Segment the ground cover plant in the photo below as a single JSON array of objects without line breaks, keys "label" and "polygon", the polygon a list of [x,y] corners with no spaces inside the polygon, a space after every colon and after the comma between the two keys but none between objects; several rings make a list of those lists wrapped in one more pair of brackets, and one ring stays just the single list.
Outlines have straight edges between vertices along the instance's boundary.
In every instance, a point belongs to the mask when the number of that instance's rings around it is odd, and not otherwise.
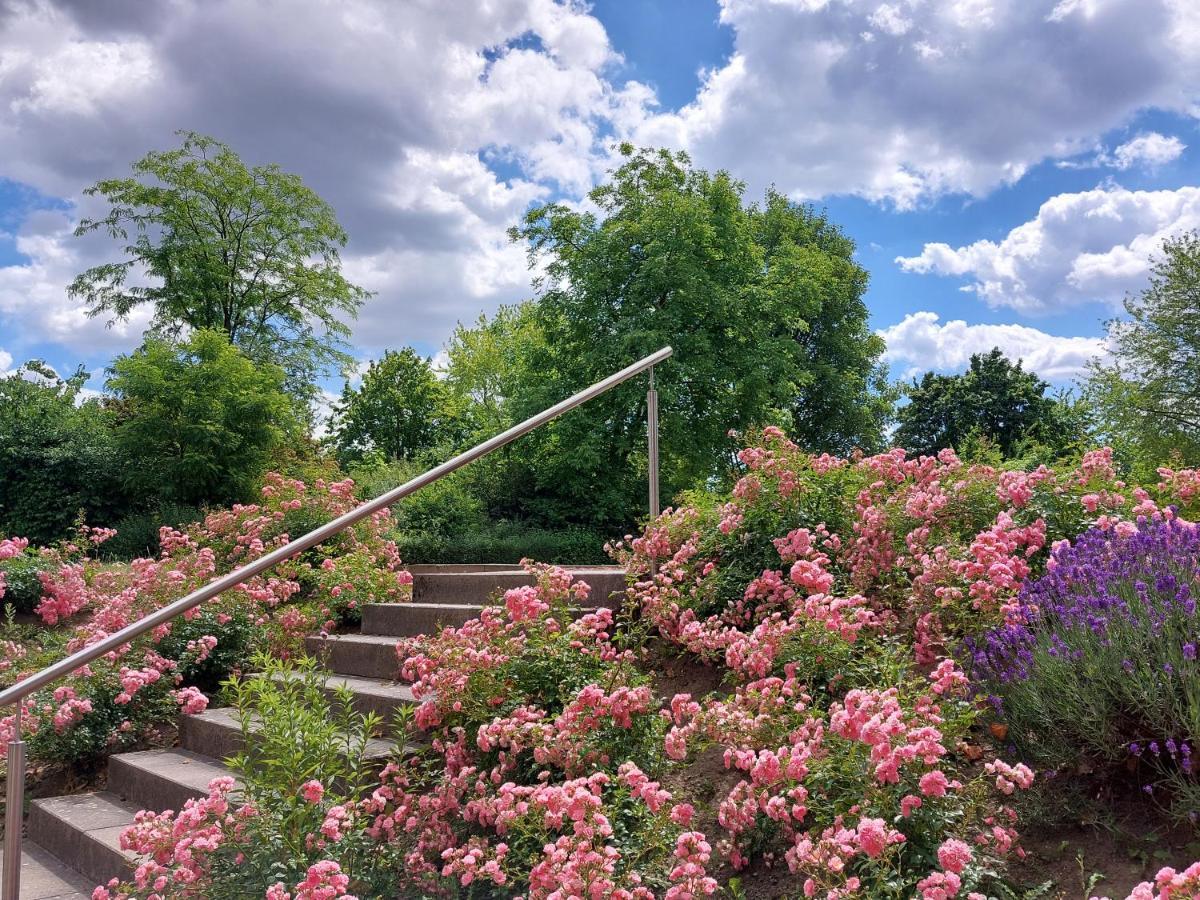
[{"label": "ground cover plant", "polygon": [[[245,668],[254,652],[266,650],[283,659],[296,653],[305,635],[355,618],[362,603],[400,601],[409,597],[411,579],[388,535],[390,516],[386,511],[295,557],[136,640],[24,701],[24,728],[33,760],[65,762],[84,759],[135,742],[148,730],[172,721],[176,713],[202,711],[222,679]],[[47,629],[31,635],[28,626],[11,623],[6,630],[0,682],[10,684],[45,664],[102,639],[143,616],[355,506],[352,483],[317,481],[311,484],[271,474],[261,490],[261,502],[209,513],[202,521],[181,530],[162,528],[160,556],[115,565],[98,559],[94,549],[113,535],[111,529],[82,529],[78,540],[35,549],[20,537],[0,540],[0,599],[8,600],[8,578],[13,577],[15,608],[27,609],[38,595],[34,611]],[[0,719],[0,741],[7,742],[13,718]],[[30,586],[30,572],[35,572],[40,589]]]}]

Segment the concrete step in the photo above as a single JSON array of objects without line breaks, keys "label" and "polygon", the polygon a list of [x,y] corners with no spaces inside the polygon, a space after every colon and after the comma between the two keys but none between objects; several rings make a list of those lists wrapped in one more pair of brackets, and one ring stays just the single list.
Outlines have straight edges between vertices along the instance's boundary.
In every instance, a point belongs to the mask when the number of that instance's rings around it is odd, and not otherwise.
[{"label": "concrete step", "polygon": [[[384,679],[395,679],[399,673],[399,660],[396,653],[397,635],[384,633],[380,634],[352,634],[306,637],[305,649],[308,654],[317,658],[326,669],[338,674]],[[410,604],[391,604],[406,607]]]},{"label": "concrete step", "polygon": [[361,630],[363,635],[388,637],[392,638],[392,660],[396,664],[395,645],[397,638],[436,633],[440,628],[460,626],[466,622],[479,616],[485,606],[478,604],[409,602],[411,603],[367,604],[362,607],[362,617]]},{"label": "concrete step", "polygon": [[[485,604],[507,589],[534,584],[535,578],[518,567],[478,570],[470,566],[450,566],[431,571],[434,567],[413,566],[410,570],[413,574],[413,601],[417,603]],[[619,600],[609,600],[612,593],[623,595],[626,586],[624,570],[619,567],[603,566],[577,567],[565,567],[579,580],[587,582],[592,589],[587,605],[602,606],[619,605]]]},{"label": "concrete step", "polygon": [[[22,847],[20,900],[89,900],[95,884],[67,866],[43,848],[26,840]],[[0,859],[0,877],[3,872],[3,863]]]},{"label": "concrete step", "polygon": [[209,783],[215,778],[232,775],[231,771],[217,759],[185,749],[159,749],[118,754],[109,758],[107,788],[109,792],[144,809],[181,811],[187,800],[207,796]]},{"label": "concrete step", "polygon": [[114,794],[103,791],[35,800],[31,802],[27,824],[28,839],[60,860],[69,861],[72,868],[93,885],[104,884],[112,878],[130,878],[136,857],[133,853],[120,850],[119,834],[134,821],[135,813],[142,809],[139,805],[124,801]]},{"label": "concrete step", "polygon": [[[243,734],[236,710],[228,707],[205,710],[199,714],[180,717],[180,741],[182,748],[213,758],[223,760],[240,753],[244,746]],[[384,738],[374,738],[367,742],[366,754],[369,759],[383,762],[392,757],[399,746],[395,741]],[[252,725],[251,731],[252,737],[257,729]]]},{"label": "concrete step", "polygon": [[[390,721],[397,710],[412,705],[416,702],[410,686],[388,681],[329,673],[324,678],[325,693],[330,696],[341,687],[349,688],[353,694],[353,707],[361,714],[373,712],[379,715],[386,721]],[[279,674],[276,678],[288,678],[286,674]]]}]

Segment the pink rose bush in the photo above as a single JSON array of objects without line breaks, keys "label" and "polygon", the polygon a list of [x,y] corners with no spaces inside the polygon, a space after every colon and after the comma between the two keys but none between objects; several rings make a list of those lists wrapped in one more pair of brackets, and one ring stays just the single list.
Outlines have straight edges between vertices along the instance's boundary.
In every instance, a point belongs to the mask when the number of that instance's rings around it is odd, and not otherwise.
[{"label": "pink rose bush", "polygon": [[[411,595],[411,576],[402,566],[394,543],[388,538],[390,519],[386,510],[316,548],[300,554],[90,665],[61,683],[58,691],[41,691],[28,700],[24,721],[34,758],[69,760],[102,752],[135,740],[149,726],[205,709],[207,696],[227,675],[244,667],[254,651],[266,649],[283,658],[296,653],[306,635],[357,617],[363,603],[403,601]],[[122,564],[104,563],[89,554],[113,534],[111,529],[82,528],[78,539],[53,548],[34,549],[19,537],[0,540],[0,572],[36,561],[40,598],[33,609],[50,630],[39,636],[46,649],[24,642],[0,661],[0,678],[6,685],[68,652],[88,646],[227,572],[352,508],[356,502],[350,481],[306,483],[273,474],[266,477],[261,502],[213,512],[201,522],[182,530],[162,528],[160,556]],[[0,737],[6,742],[12,716],[0,720]]]},{"label": "pink rose bush", "polygon": [[509,591],[498,605],[460,628],[401,642],[398,648],[403,676],[412,681],[419,703],[415,723],[430,734],[438,770],[431,783],[397,770],[393,775],[394,797],[378,811],[377,827],[399,839],[404,827],[412,844],[404,861],[409,872],[424,878],[428,888],[452,892],[478,881],[530,897],[683,898],[709,896],[718,886],[707,870],[713,851],[704,836],[687,830],[693,810],[663,786],[665,717],[633,650],[622,647],[610,609],[573,615],[571,606],[586,597],[588,587],[557,567],[531,566],[538,585]]},{"label": "pink rose bush", "polygon": [[[787,630],[798,611],[804,624],[819,618],[829,630],[904,629],[920,662],[931,663],[946,652],[946,642],[1005,621],[1018,613],[1017,595],[1023,582],[1045,566],[1051,544],[1090,529],[1131,529],[1139,516],[1154,520],[1200,514],[1195,472],[1161,469],[1159,483],[1143,489],[1118,479],[1109,448],[1087,452],[1076,466],[1019,471],[962,463],[952,451],[911,459],[898,449],[874,456],[845,459],[803,453],[776,428],[766,428],[758,440],[738,453],[743,472],[726,500],[695,493],[650,524],[642,535],[618,543],[611,549],[636,578],[629,594],[663,636],[702,658],[717,661],[735,649],[740,665],[758,627],[768,621],[771,635]],[[762,672],[762,660],[750,659],[751,675]]]}]

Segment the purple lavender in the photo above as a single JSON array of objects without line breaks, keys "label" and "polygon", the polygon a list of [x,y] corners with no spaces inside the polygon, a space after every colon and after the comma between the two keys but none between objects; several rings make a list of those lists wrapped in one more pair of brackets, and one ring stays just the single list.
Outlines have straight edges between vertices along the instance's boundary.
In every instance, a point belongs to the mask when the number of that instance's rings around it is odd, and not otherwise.
[{"label": "purple lavender", "polygon": [[1090,530],[1056,553],[1044,576],[1023,586],[1016,616],[1006,625],[966,642],[967,663],[977,684],[1008,723],[1019,750],[1041,765],[1067,765],[1086,759],[1116,762],[1135,755],[1140,767],[1186,776],[1192,771],[1191,748],[1200,737],[1200,624],[1195,601],[1200,589],[1200,527],[1177,521],[1141,521],[1137,533],[1122,537],[1111,531]]}]

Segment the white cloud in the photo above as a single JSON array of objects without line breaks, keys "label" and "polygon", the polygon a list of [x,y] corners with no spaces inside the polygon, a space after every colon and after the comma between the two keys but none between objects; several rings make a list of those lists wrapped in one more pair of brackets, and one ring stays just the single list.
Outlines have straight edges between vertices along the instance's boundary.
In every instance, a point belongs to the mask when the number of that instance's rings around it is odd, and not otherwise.
[{"label": "white cloud", "polygon": [[1101,150],[1082,160],[1074,159],[1058,161],[1058,167],[1076,169],[1107,167],[1123,171],[1138,167],[1152,171],[1179,158],[1187,147],[1179,137],[1163,135],[1157,131],[1142,133],[1119,145],[1110,152]]},{"label": "white cloud", "polygon": [[[482,6],[469,0],[400,5],[383,0],[301,0],[285,5],[214,0],[180,0],[169,5],[49,1],[0,5],[0,154],[6,176],[52,196],[79,202],[81,189],[102,177],[120,176],[148,149],[176,146],[175,129],[192,128],[229,142],[249,163],[276,162],[299,175],[333,205],[352,239],[344,255],[348,270],[379,295],[366,306],[355,340],[369,349],[416,341],[440,342],[456,321],[528,293],[531,284],[524,256],[508,244],[505,232],[531,202],[564,190],[569,196],[588,189],[605,167],[611,138],[645,116],[654,95],[640,83],[611,81],[621,62],[602,26],[581,4],[551,0],[502,0]],[[84,320],[64,294],[72,276],[115,246],[77,247],[68,217],[23,228],[17,247],[29,260],[0,268],[0,325],[25,339],[58,341],[75,353],[136,342],[140,326],[105,332],[102,322]],[[481,157],[505,162],[503,178],[481,161]]]},{"label": "white cloud", "polygon": [[1104,339],[1088,337],[1062,337],[1018,324],[969,324],[962,320],[951,320],[940,324],[938,314],[926,311],[907,314],[902,321],[877,332],[887,342],[886,361],[902,366],[899,375],[907,379],[929,370],[948,372],[964,370],[972,354],[985,353],[997,346],[1010,360],[1023,362],[1025,368],[1052,382],[1067,382],[1080,375],[1089,360],[1105,353]]},{"label": "white cloud", "polygon": [[1154,168],[1172,161],[1180,157],[1187,146],[1177,137],[1173,136],[1168,137],[1156,132],[1149,132],[1138,136],[1118,146],[1112,153],[1112,164],[1114,168],[1124,170],[1140,165],[1150,168]]},{"label": "white cloud", "polygon": [[920,256],[896,258],[903,271],[968,279],[963,289],[975,293],[991,307],[1007,307],[1026,314],[1046,313],[1090,302],[1100,302],[1115,308],[1126,293],[1144,288],[1150,258],[1158,253],[1165,238],[1200,226],[1200,187],[1182,187],[1175,190],[1135,191],[1112,185],[1078,193],[1061,193],[1042,204],[1035,218],[1011,230],[1001,241],[983,240],[955,248],[945,243],[926,243]]},{"label": "white cloud", "polygon": [[[679,111],[652,118],[638,129],[643,141],[687,146],[704,166],[725,166],[757,188],[771,182],[795,197],[815,198],[846,192],[908,208],[947,191],[982,195],[1001,184],[1015,182],[1036,162],[1076,155],[1094,146],[1102,134],[1127,124],[1136,112],[1149,106],[1188,114],[1195,109],[1200,72],[1200,5],[1191,0],[1069,0],[1054,5],[1042,0],[946,0],[939,2],[856,0],[722,0],[721,21],[734,30],[736,48],[727,62],[708,74],[696,101]],[[1129,150],[1136,154],[1170,152],[1170,147],[1142,145]]]}]

